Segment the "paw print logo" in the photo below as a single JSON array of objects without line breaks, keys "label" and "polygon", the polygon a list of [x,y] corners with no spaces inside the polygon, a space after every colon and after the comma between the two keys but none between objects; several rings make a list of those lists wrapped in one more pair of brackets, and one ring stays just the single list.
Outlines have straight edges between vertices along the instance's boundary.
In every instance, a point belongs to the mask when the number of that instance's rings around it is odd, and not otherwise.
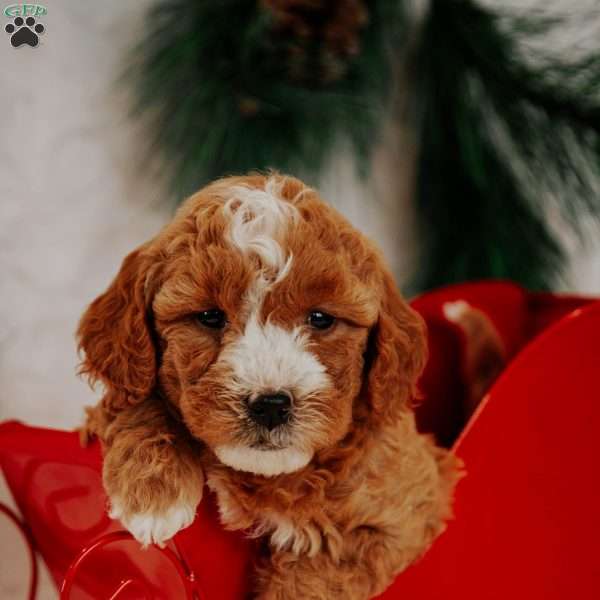
[{"label": "paw print logo", "polygon": [[32,16],[28,16],[25,21],[22,17],[18,16],[10,23],[5,26],[5,33],[12,34],[10,40],[12,46],[16,48],[22,45],[26,44],[32,47],[36,47],[39,42],[38,34],[42,34],[45,30],[44,24],[38,23],[36,25],[36,20]]}]

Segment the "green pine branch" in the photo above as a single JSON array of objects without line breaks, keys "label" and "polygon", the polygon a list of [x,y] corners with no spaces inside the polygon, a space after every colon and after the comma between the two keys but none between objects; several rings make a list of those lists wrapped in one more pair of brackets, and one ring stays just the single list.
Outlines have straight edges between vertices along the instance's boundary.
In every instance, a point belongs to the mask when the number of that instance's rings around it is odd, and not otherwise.
[{"label": "green pine branch", "polygon": [[545,27],[517,19],[506,29],[499,15],[468,0],[433,0],[424,24],[414,65],[415,105],[419,107],[420,154],[418,177],[418,202],[424,246],[415,284],[420,289],[481,277],[509,278],[535,289],[551,287],[561,277],[565,254],[545,220],[551,202],[556,202],[567,224],[576,229],[581,213],[599,214],[598,184],[600,171],[600,54],[571,63],[552,61],[527,61],[520,48],[521,35],[544,32]]},{"label": "green pine branch", "polygon": [[223,175],[275,168],[315,180],[340,137],[348,138],[355,149],[359,165],[365,166],[379,131],[382,112],[386,105],[392,83],[391,70],[392,49],[402,36],[404,18],[401,1],[385,0],[369,3],[369,21],[361,36],[362,51],[352,59],[343,79],[331,83],[295,82],[288,77],[281,42],[271,36],[271,15],[255,0],[208,0],[201,2],[188,2],[184,0],[162,0],[148,13],[144,37],[133,50],[125,78],[135,82],[136,99],[132,115],[146,121],[150,139],[149,156],[160,153],[169,169],[172,191],[179,200],[210,180]]}]

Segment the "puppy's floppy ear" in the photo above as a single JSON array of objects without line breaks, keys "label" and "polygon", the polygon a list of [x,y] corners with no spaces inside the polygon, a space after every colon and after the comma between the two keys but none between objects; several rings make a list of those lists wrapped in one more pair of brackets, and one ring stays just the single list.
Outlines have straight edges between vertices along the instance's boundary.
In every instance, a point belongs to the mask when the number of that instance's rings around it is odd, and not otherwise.
[{"label": "puppy's floppy ear", "polygon": [[148,322],[145,286],[150,264],[148,257],[143,254],[143,247],[128,255],[123,261],[120,271],[106,292],[93,301],[84,314],[79,324],[77,335],[80,349],[86,353],[79,372],[86,375],[91,382],[101,381],[106,388],[104,403],[112,413],[128,405],[137,403],[148,397],[155,384],[156,366],[156,354]]},{"label": "puppy's floppy ear", "polygon": [[416,382],[425,365],[427,354],[425,327],[424,321],[402,298],[396,287],[391,274],[385,271],[380,309],[378,321],[371,333],[367,355],[366,396],[373,412],[382,417],[394,415],[399,409],[403,410],[409,407],[416,396]]}]

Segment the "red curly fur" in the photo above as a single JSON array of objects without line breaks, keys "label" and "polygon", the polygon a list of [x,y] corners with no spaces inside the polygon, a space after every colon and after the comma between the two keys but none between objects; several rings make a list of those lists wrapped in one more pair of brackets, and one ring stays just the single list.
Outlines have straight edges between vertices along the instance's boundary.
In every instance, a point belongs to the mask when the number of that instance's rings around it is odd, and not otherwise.
[{"label": "red curly fur", "polygon": [[[377,249],[298,179],[258,175],[217,181],[188,200],[173,220],[157,237],[128,256],[113,284],[84,313],[78,335],[85,357],[81,371],[105,386],[104,398],[89,413],[87,427],[102,439],[104,450],[104,482],[116,515],[144,541],[161,540],[190,522],[187,512],[168,513],[173,506],[193,507],[200,500],[204,473],[211,489],[216,492],[224,526],[264,537],[266,550],[257,568],[256,597],[270,600],[342,598],[364,600],[382,592],[399,572],[423,553],[441,531],[450,512],[450,499],[459,471],[456,458],[416,431],[412,405],[426,356],[423,320],[400,297]],[[230,217],[223,207],[233,186],[261,189],[275,180],[280,198],[295,207],[300,218],[277,235],[277,242],[293,259],[289,273],[267,289],[260,306],[260,319],[285,332],[304,326],[307,312],[317,307],[338,317],[332,330],[308,332],[307,352],[323,368],[330,383],[302,401],[310,408],[298,439],[311,453],[309,462],[298,469],[269,476],[232,468],[218,459],[218,446],[251,438],[238,414],[242,400],[231,393],[232,365],[222,359],[243,333],[248,317],[247,292],[262,265],[260,256],[239,252],[228,237]],[[229,320],[225,330],[202,329],[193,316],[215,305],[225,312]],[[175,531],[155,529],[167,513]],[[141,528],[138,515],[152,516]]]}]

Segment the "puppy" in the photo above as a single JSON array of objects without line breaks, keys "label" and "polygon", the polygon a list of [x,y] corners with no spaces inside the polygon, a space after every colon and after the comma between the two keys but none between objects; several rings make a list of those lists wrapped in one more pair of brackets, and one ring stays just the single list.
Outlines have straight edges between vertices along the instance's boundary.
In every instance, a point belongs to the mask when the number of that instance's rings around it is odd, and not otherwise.
[{"label": "puppy", "polygon": [[85,355],[81,371],[104,386],[104,397],[88,414],[87,428],[101,439],[104,451],[103,479],[112,513],[143,544],[161,544],[192,522],[205,481],[216,494],[223,526],[265,538],[265,549],[255,577],[257,599],[363,600],[381,593],[404,568],[423,553],[445,525],[458,472],[457,459],[416,431],[412,405],[426,354],[423,322],[400,296],[378,250],[299,179],[277,175],[220,179],[191,197],[158,236],[130,254],[109,289],[91,304],[81,321],[77,336]]}]

